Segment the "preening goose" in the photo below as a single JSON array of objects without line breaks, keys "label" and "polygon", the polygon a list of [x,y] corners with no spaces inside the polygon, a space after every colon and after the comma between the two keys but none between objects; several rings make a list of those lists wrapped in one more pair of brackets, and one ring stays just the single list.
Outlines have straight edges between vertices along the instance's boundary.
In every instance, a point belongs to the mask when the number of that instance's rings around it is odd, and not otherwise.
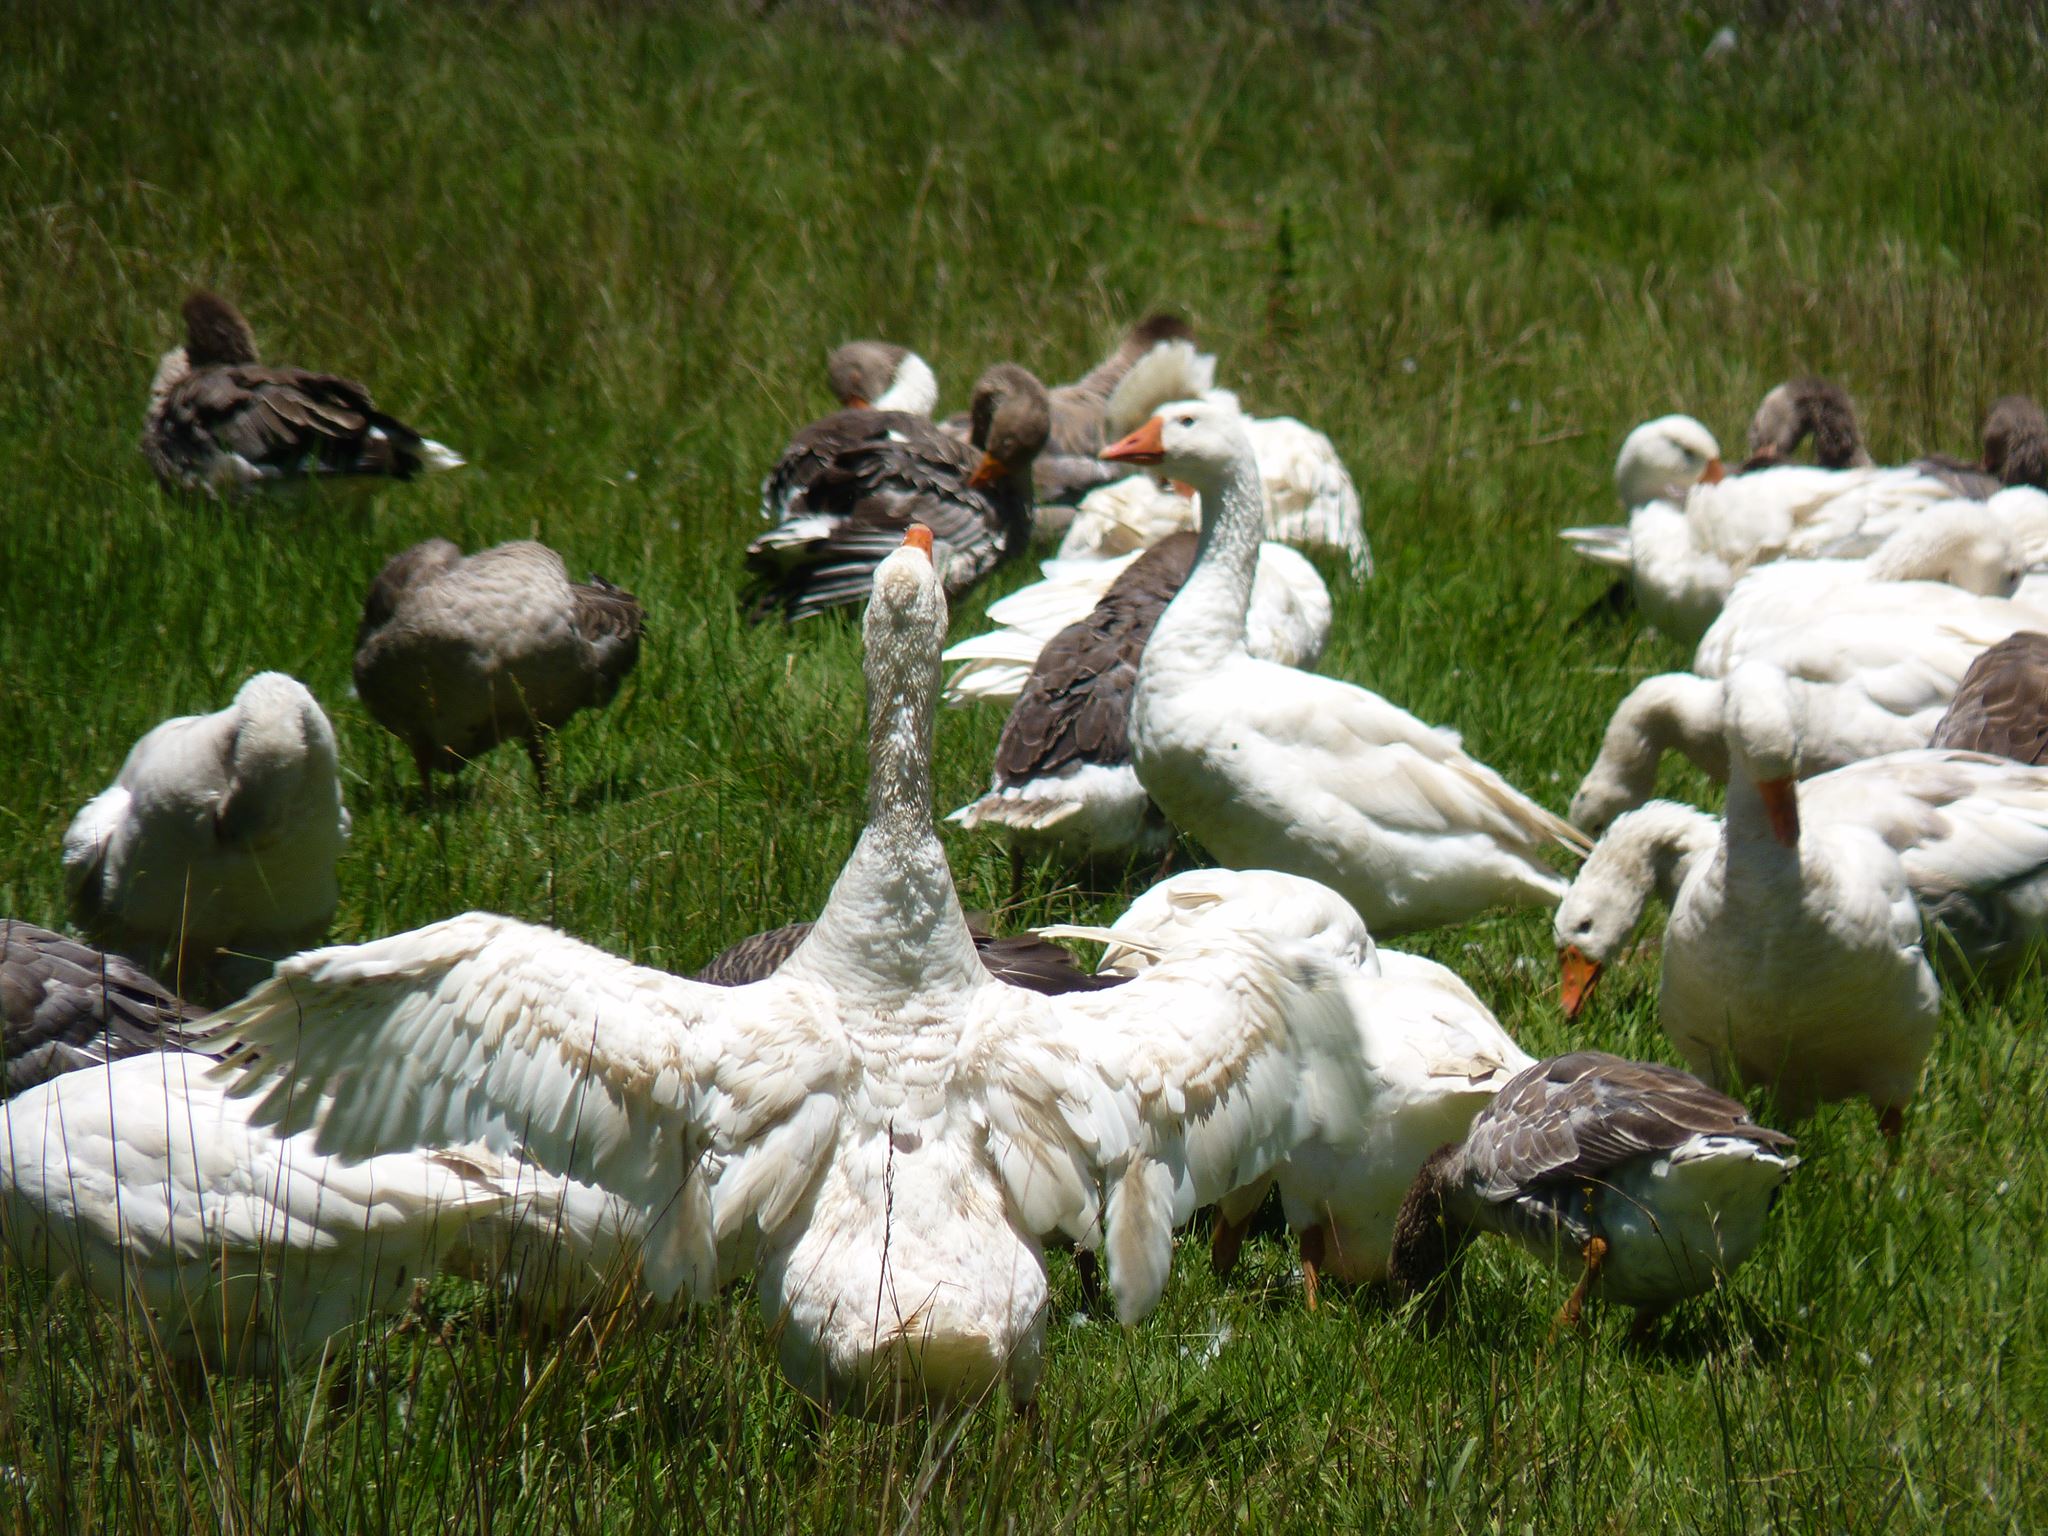
[{"label": "preening goose", "polygon": [[929,365],[916,353],[896,344],[862,339],[841,345],[828,357],[828,384],[845,410],[907,413],[928,418],[938,402],[938,383]]},{"label": "preening goose", "polygon": [[0,1026],[4,1026],[5,1094],[10,1096],[59,1074],[141,1053],[158,1051],[183,1039],[184,1027],[202,1013],[129,961],[17,919],[0,919]]},{"label": "preening goose", "polygon": [[1928,741],[1928,746],[1983,753],[2037,766],[2048,760],[2048,634],[2021,630],[1985,650],[1974,660]]},{"label": "preening goose", "polygon": [[1131,709],[1131,753],[1139,779],[1166,817],[1230,867],[1280,869],[1328,883],[1354,905],[1376,935],[1458,922],[1496,905],[1554,905],[1566,883],[1537,857],[1545,844],[1584,845],[1568,824],[1519,793],[1446,736],[1366,689],[1252,658],[1246,650],[1246,617],[1263,516],[1257,468],[1234,409],[1203,401],[1173,406],[1104,454],[1113,461],[1160,465],[1199,491],[1215,514],[1205,521],[1193,572],[1164,612],[1144,650]]},{"label": "preening goose", "polygon": [[322,937],[338,903],[335,866],[350,826],[341,798],[334,732],[319,704],[302,684],[282,673],[264,672],[243,683],[231,705],[215,713],[168,719],[144,735],[131,750],[114,783],[80,810],[64,836],[63,854],[67,890],[76,922],[97,940],[140,957],[166,956],[164,971],[188,991],[219,948],[275,957],[303,948]]},{"label": "preening goose", "polygon": [[[1014,702],[1022,695],[1049,642],[1071,626],[1090,622],[1113,587],[1128,582],[1119,603],[1128,607],[1139,591],[1161,593],[1161,606],[1186,578],[1198,539],[1192,531],[1172,535],[1136,552],[1108,560],[1054,560],[1043,563],[1044,578],[991,604],[986,614],[999,628],[957,643],[944,652],[944,661],[958,664],[946,685],[945,700],[956,707],[981,702]],[[1320,657],[1331,624],[1332,606],[1327,587],[1309,560],[1290,547],[1267,540],[1260,546],[1247,621],[1247,643],[1251,654],[1286,665],[1311,669]]]},{"label": "preening goose", "polygon": [[770,978],[719,989],[625,962],[547,929],[475,913],[372,944],[302,954],[215,1023],[267,1122],[296,1107],[319,1120],[322,1145],[344,1153],[462,1141],[499,1121],[520,1127],[532,1158],[559,1173],[578,1173],[623,1198],[648,1220],[643,1272],[656,1294],[704,1293],[751,1265],[789,1377],[813,1396],[881,1412],[980,1397],[1001,1380],[1028,1399],[1040,1374],[1047,1290],[1040,1234],[1104,1243],[1120,1316],[1142,1317],[1165,1285],[1173,1227],[1201,1205],[1259,1178],[1309,1131],[1308,1103],[1342,1108],[1358,1083],[1353,1032],[1335,970],[1318,950],[1218,925],[1187,941],[1146,975],[1111,990],[1046,997],[992,980],[974,949],[930,815],[930,745],[946,601],[921,529],[878,567],[865,623],[870,704],[870,820],[809,937]]},{"label": "preening goose", "polygon": [[[1156,852],[1171,845],[1172,830],[1144,790],[1131,763],[1128,717],[1141,659],[1152,630],[1193,566],[1197,536],[1178,534],[1127,563],[1090,612],[1054,635],[1037,654],[999,740],[990,791],[949,817],[966,828],[1001,827],[1022,841],[1049,841],[1075,857]],[[1329,598],[1312,565],[1285,545],[1262,545],[1251,600],[1249,652],[1290,665],[1312,666],[1329,624]],[[998,696],[997,661],[985,654],[966,660],[947,685],[948,700]],[[947,660],[970,652],[976,640],[948,650]]]},{"label": "preening goose", "polygon": [[795,435],[761,485],[760,517],[780,525],[814,482],[831,472],[839,457],[878,440],[931,445],[944,436],[929,418],[938,394],[937,380],[923,359],[901,347],[877,341],[856,341],[837,348],[828,358],[827,379],[842,408],[807,425]]},{"label": "preening goose", "polygon": [[1418,1295],[1453,1267],[1474,1236],[1488,1231],[1508,1237],[1576,1281],[1558,1322],[1576,1325],[1589,1296],[1636,1307],[1639,1332],[1674,1303],[1707,1290],[1745,1261],[1757,1245],[1775,1192],[1796,1165],[1791,1136],[1754,1123],[1746,1107],[1672,1067],[1628,1061],[1600,1052],[1577,1052],[1536,1063],[1516,1075],[1475,1119],[1463,1141],[1443,1147],[1425,1164],[1399,1214],[1390,1274],[1397,1295]]},{"label": "preening goose", "polygon": [[354,381],[284,365],[262,365],[249,323],[228,300],[207,291],[195,291],[183,303],[186,343],[164,355],[152,384],[141,447],[158,479],[167,489],[215,497],[278,482],[333,477],[376,477],[407,480],[420,473],[457,468],[465,462],[448,448],[374,408],[368,390]]},{"label": "preening goose", "polygon": [[791,620],[865,600],[875,570],[914,523],[930,527],[936,539],[935,556],[948,595],[959,595],[1001,562],[1022,553],[1031,535],[1031,467],[1050,430],[1045,389],[1025,370],[1005,363],[987,371],[975,388],[971,442],[963,444],[923,420],[898,413],[863,412],[827,419],[843,425],[808,443],[801,437],[769,480],[797,482],[776,527],[749,544],[746,559],[754,578],[748,613],[756,620],[778,611]]},{"label": "preening goose", "polygon": [[1743,465],[1743,473],[1791,460],[1801,443],[1811,438],[1815,463],[1829,469],[1868,467],[1874,462],[1864,445],[1851,400],[1839,386],[1821,376],[1809,375],[1788,380],[1774,387],[1762,399],[1747,430],[1749,460]]},{"label": "preening goose", "polygon": [[582,709],[607,705],[638,661],[643,612],[634,596],[594,575],[588,584],[572,583],[560,554],[534,541],[511,542],[465,557],[453,542],[436,537],[391,557],[369,589],[357,633],[353,668],[357,691],[374,719],[406,743],[413,756],[423,796],[430,793],[432,772],[458,773],[471,761],[507,739],[522,739],[544,794],[547,788],[545,736]]},{"label": "preening goose", "polygon": [[1290,1227],[1299,1238],[1307,1300],[1313,1308],[1320,1277],[1352,1284],[1380,1281],[1386,1274],[1397,1213],[1426,1157],[1444,1142],[1464,1135],[1473,1117],[1529,1059],[1462,979],[1433,960],[1376,948],[1351,904],[1319,882],[1271,871],[1200,870],[1181,874],[1148,889],[1110,928],[1117,941],[1104,955],[1102,971],[1138,976],[1185,935],[1213,922],[1234,923],[1322,948],[1339,964],[1369,1088],[1355,1115],[1323,1114],[1319,1130],[1274,1171],[1273,1177],[1235,1193],[1220,1204],[1211,1250],[1212,1268],[1226,1279],[1268,1185],[1277,1186]]},{"label": "preening goose", "polygon": [[[1082,968],[1069,951],[1031,932],[1000,938],[990,932],[980,914],[966,914],[968,929],[985,968],[996,980],[1047,995],[1098,989],[1119,983],[1121,976],[1098,977]],[[726,988],[765,980],[784,964],[809,935],[816,924],[802,921],[752,935],[720,952],[695,973],[694,980]]]}]

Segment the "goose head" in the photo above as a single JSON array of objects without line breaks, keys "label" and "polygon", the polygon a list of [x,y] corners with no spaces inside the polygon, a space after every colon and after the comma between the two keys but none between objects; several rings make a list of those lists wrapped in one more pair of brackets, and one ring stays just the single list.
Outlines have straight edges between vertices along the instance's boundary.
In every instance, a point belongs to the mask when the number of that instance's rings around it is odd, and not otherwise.
[{"label": "goose head", "polygon": [[828,384],[844,408],[897,410],[928,416],[937,403],[937,382],[930,368],[921,357],[903,346],[872,340],[858,340],[841,345],[828,357],[827,372]]},{"label": "goose head", "polygon": [[1243,417],[1234,401],[1192,400],[1172,403],[1099,455],[1105,460],[1140,467],[1156,467],[1172,479],[1186,484],[1213,506],[1235,470],[1253,459],[1253,450],[1242,425]]},{"label": "goose head", "polygon": [[983,452],[969,484],[979,487],[1022,474],[1028,484],[1030,467],[1045,444],[1051,429],[1051,408],[1047,390],[1030,372],[1014,364],[998,364],[988,370],[976,384],[972,399],[970,441]]},{"label": "goose head", "polygon": [[338,799],[338,754],[332,726],[308,688],[283,672],[262,672],[248,679],[219,719],[226,730],[222,752],[227,788],[216,810],[216,832],[225,840],[243,840],[285,830],[294,816],[315,813]]},{"label": "goose head", "polygon": [[1717,441],[1702,423],[1686,415],[1671,415],[1648,421],[1634,429],[1623,442],[1614,470],[1615,486],[1624,506],[1631,509],[1660,499],[1682,504],[1693,485],[1718,482],[1725,474]]},{"label": "goose head", "polygon": [[1655,800],[1619,816],[1580,868],[1554,915],[1554,936],[1560,961],[1561,1003],[1568,1020],[1578,1017],[1601,975],[1633,936],[1654,894],[1670,906],[1694,859],[1714,845],[1720,828],[1717,819],[1692,807]]},{"label": "goose head", "polygon": [[195,290],[185,299],[182,310],[187,336],[185,348],[191,367],[198,368],[221,365],[252,364],[260,360],[252,329],[233,304],[219,295],[206,290]]},{"label": "goose head", "polygon": [[1769,391],[1760,403],[1748,429],[1749,467],[1759,467],[1788,459],[1809,434],[1813,440],[1815,461],[1819,466],[1838,469],[1870,464],[1870,458],[1863,446],[1852,403],[1846,392],[1827,378],[1811,375],[1788,380]]},{"label": "goose head", "polygon": [[1800,756],[1800,729],[1796,702],[1785,671],[1767,661],[1751,660],[1737,665],[1723,683],[1724,730],[1730,754],[1731,781],[1739,775],[1753,786],[1762,802],[1773,838],[1787,848],[1798,847],[1800,829],[1796,783]]},{"label": "goose head", "polygon": [[1979,595],[2007,597],[2016,591],[2028,568],[2025,556],[2015,542],[2006,520],[1981,502],[1955,501],[1929,508],[1893,534],[1866,560],[1866,571],[1873,580],[1936,580]]},{"label": "goose head", "polygon": [[2048,490],[2048,416],[2032,398],[2014,394],[1996,401],[1987,415],[1983,428],[1984,468],[2008,486],[2029,485]]}]

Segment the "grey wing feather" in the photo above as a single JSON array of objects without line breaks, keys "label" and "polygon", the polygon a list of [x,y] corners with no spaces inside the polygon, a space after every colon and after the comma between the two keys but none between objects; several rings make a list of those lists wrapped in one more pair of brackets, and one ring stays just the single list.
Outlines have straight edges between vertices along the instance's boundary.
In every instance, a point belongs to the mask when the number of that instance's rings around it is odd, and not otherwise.
[{"label": "grey wing feather", "polygon": [[1968,669],[1929,743],[1932,747],[1981,752],[2039,766],[2048,760],[2048,635],[2021,630],[1981,653]]},{"label": "grey wing feather", "polygon": [[202,1013],[130,962],[39,927],[12,919],[0,919],[0,1019],[5,1029],[6,1088],[9,1095],[65,1071],[186,1043],[186,1027]]}]

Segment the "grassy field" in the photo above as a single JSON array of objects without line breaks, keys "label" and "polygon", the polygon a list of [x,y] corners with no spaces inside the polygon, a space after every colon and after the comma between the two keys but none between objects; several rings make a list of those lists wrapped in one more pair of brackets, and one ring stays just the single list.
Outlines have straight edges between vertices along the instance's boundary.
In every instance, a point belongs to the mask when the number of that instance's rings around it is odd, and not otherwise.
[{"label": "grassy field", "polygon": [[[1364,491],[1380,577],[1362,590],[1331,576],[1337,626],[1323,666],[1459,728],[1476,753],[1561,810],[1620,694],[1684,653],[1626,618],[1573,622],[1606,585],[1554,541],[1560,525],[1609,519],[1612,453],[1634,421],[1685,408],[1734,446],[1760,392],[1794,369],[1830,371],[1856,392],[1877,457],[1972,448],[1983,405],[2044,378],[2048,64],[2027,18],[1848,5],[1698,9],[1395,4],[1256,17],[1196,5],[975,21],[892,6],[877,20],[799,4],[759,17],[626,4],[26,3],[0,26],[0,913],[59,924],[62,828],[158,718],[220,706],[254,668],[299,675],[336,720],[354,823],[335,938],[363,940],[478,906],[551,923],[634,959],[686,970],[741,934],[815,912],[860,822],[865,770],[855,627],[744,628],[733,597],[757,479],[789,431],[824,408],[824,350],[863,333],[915,345],[957,403],[992,359],[1072,378],[1139,312],[1181,307],[1252,409],[1301,414],[1331,433]],[[1224,1291],[1189,1238],[1163,1307],[1135,1331],[1082,1319],[1063,1259],[1043,1408],[893,1428],[812,1420],[782,1382],[747,1287],[678,1325],[538,1344],[504,1332],[476,1296],[446,1291],[407,1332],[365,1340],[346,1394],[313,1377],[179,1383],[107,1313],[0,1269],[0,1522],[28,1530],[570,1531],[859,1529],[2028,1530],[2047,1524],[2048,1304],[2042,988],[1951,1008],[1905,1147],[1889,1160],[1861,1106],[1822,1114],[1757,1260],[1649,1356],[1620,1348],[1621,1320],[1546,1344],[1561,1286],[1504,1250],[1478,1253],[1460,1321],[1427,1339],[1366,1292],[1303,1315],[1289,1249],[1269,1239]],[[387,554],[432,533],[472,546],[535,535],[643,597],[650,645],[622,697],[559,738],[560,799],[543,804],[517,751],[493,757],[422,814],[406,756],[349,695],[349,649],[363,587]],[[164,499],[134,448],[148,380],[187,286],[204,281],[242,301],[270,354],[368,378],[384,403],[470,456],[464,473],[371,500],[208,510]],[[1428,936],[1538,1055],[1579,1041],[1655,1057],[1654,960],[1617,974],[1576,1031],[1557,1015],[1548,920],[1529,914]],[[946,806],[979,790],[1001,722],[994,712],[942,718],[937,785]],[[1042,869],[1007,925],[1105,916],[1124,893],[1079,891]],[[998,846],[949,839],[965,900],[996,908],[1009,887]],[[957,607],[956,636],[1030,572],[1016,569]],[[1722,22],[1738,27],[1732,56],[1700,59]]]}]

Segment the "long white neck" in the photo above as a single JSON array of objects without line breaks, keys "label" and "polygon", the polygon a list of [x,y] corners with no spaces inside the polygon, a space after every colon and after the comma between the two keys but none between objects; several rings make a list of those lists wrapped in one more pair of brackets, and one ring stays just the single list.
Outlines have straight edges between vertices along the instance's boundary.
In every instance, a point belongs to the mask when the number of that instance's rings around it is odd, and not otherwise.
[{"label": "long white neck", "polygon": [[1729,761],[1723,733],[1720,683],[1685,673],[1672,673],[1647,678],[1625,698],[1611,719],[1598,757],[1574,797],[1572,819],[1581,826],[1598,827],[1651,798],[1663,753],[1678,749],[1713,778],[1726,779]]},{"label": "long white neck", "polygon": [[857,991],[879,1006],[920,994],[980,984],[987,980],[969,933],[931,813],[932,708],[938,685],[937,646],[899,632],[896,645],[869,647],[869,819],[810,936],[790,967],[829,977],[843,993]]},{"label": "long white neck", "polygon": [[1805,839],[1799,847],[1786,847],[1775,839],[1764,803],[1751,776],[1738,761],[1732,767],[1725,807],[1720,855],[1728,887],[1752,902],[1777,896],[1796,905],[1805,877]]},{"label": "long white neck", "polygon": [[1147,645],[1143,667],[1152,671],[1155,661],[1181,669],[1202,671],[1245,649],[1247,615],[1265,521],[1264,492],[1255,461],[1247,450],[1209,483],[1196,483],[1204,516],[1195,562],[1187,581],[1169,605]]}]

